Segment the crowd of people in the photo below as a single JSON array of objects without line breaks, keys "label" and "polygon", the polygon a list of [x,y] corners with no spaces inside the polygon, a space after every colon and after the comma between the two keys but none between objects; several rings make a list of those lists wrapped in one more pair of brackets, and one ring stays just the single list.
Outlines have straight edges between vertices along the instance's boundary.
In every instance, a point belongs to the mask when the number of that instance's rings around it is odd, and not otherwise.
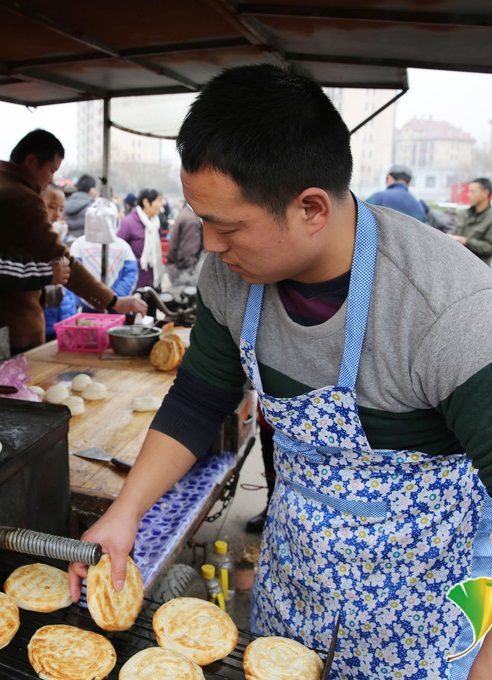
[{"label": "crowd of people", "polygon": [[[25,136],[14,148],[9,161],[0,162],[0,215],[13,229],[3,229],[0,238],[0,326],[8,326],[12,354],[25,351],[55,337],[54,324],[79,312],[145,313],[148,304],[132,293],[147,285],[159,292],[167,287],[196,284],[204,253],[200,219],[187,207],[176,211],[175,220],[171,220],[171,207],[161,192],[153,188],[142,188],[137,195],[128,192],[121,204],[101,197],[104,192],[94,175],[82,173],[74,184],[54,184],[54,176],[65,155],[60,141],[49,132],[37,129]],[[108,230],[104,238],[95,237],[88,225],[88,217],[101,200],[108,201],[114,211],[114,220],[108,220]],[[107,247],[103,277],[103,243]],[[169,266],[164,254],[169,249]],[[163,247],[163,240],[169,240],[168,247]]]}]

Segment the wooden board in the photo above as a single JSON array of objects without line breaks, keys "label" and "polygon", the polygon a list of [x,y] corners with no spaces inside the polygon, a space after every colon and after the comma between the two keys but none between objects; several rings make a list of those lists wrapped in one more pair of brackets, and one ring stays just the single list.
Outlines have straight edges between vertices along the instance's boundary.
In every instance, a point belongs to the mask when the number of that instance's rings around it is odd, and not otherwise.
[{"label": "wooden board", "polygon": [[[69,449],[71,453],[95,446],[100,447],[112,455],[133,462],[136,458],[155,413],[151,412],[139,413],[131,410],[131,400],[137,396],[153,396],[162,399],[170,388],[176,372],[161,372],[152,367],[147,357],[118,360],[106,359],[98,354],[57,352],[56,341],[26,353],[32,385],[36,384],[46,389],[52,385],[61,382],[70,388],[72,376],[80,372],[89,373],[93,379],[104,384],[109,392],[105,399],[96,401],[85,401],[85,414],[71,417],[69,427]],[[108,498],[117,497],[126,476],[106,463],[84,460],[75,456],[70,456],[70,480],[72,490],[78,493]]]}]

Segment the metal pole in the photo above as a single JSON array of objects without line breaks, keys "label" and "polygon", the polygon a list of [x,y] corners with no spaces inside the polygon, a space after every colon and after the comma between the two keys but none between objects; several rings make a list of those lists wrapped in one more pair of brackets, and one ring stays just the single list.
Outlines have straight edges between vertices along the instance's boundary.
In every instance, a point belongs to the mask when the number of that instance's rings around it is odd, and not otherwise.
[{"label": "metal pole", "polygon": [[[103,100],[103,155],[102,168],[101,189],[101,196],[110,199],[109,166],[110,142],[110,98]],[[108,248],[107,244],[102,244],[101,263],[101,281],[107,284],[108,254]]]}]

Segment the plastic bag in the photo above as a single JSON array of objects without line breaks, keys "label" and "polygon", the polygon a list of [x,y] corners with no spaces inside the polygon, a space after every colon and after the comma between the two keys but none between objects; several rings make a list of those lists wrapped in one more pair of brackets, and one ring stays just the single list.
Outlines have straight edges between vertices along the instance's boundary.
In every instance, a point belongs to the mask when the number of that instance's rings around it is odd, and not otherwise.
[{"label": "plastic bag", "polygon": [[27,361],[24,355],[20,354],[6,361],[0,363],[0,384],[16,387],[18,391],[13,394],[4,394],[0,395],[3,398],[7,398],[20,399],[35,402],[41,401],[40,397],[37,393],[30,389],[26,383],[30,378]]},{"label": "plastic bag", "polygon": [[114,242],[119,223],[118,210],[115,204],[107,198],[99,197],[87,209],[85,215],[85,229],[84,234],[87,241],[96,243],[107,244]]}]

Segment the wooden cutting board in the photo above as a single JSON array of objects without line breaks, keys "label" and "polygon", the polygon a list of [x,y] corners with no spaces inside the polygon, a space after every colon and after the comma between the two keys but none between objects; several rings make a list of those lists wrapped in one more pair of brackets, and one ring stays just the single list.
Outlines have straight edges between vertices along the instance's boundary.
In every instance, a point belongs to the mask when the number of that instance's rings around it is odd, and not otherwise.
[{"label": "wooden cutting board", "polygon": [[[133,462],[136,458],[155,413],[151,412],[140,413],[132,411],[131,404],[133,397],[148,396],[163,398],[168,391],[175,377],[175,372],[164,372],[156,370],[150,363],[147,357],[138,357],[114,359],[94,354],[60,353],[55,341],[26,353],[31,378],[28,384],[39,385],[45,389],[60,382],[70,388],[73,375],[82,372],[90,374],[93,380],[103,383],[107,387],[108,395],[104,400],[92,401],[84,400],[85,413],[71,417],[69,427],[69,451],[74,452],[95,446],[102,448],[112,455]],[[126,476],[103,462],[84,460],[75,456],[70,456],[70,481],[73,492],[110,498],[117,496]],[[80,396],[78,392],[72,394]]]}]

